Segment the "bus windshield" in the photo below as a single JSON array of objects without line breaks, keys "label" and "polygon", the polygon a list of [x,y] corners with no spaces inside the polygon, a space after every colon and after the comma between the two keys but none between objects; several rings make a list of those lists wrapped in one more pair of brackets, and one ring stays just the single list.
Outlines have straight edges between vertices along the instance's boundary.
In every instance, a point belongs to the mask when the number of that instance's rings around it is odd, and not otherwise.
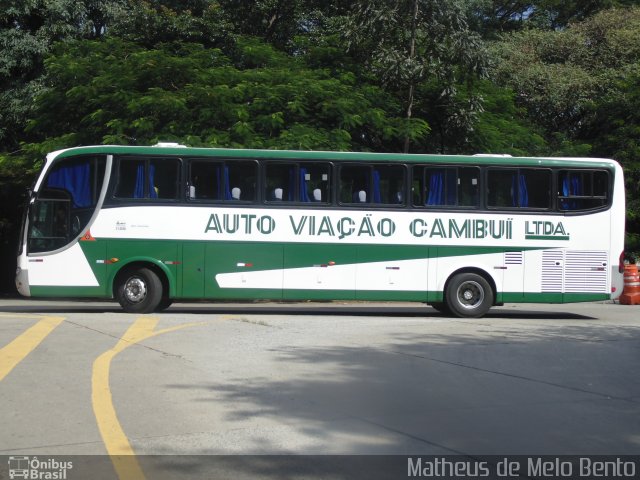
[{"label": "bus windshield", "polygon": [[36,196],[29,210],[28,251],[32,253],[51,251],[62,248],[78,236],[89,221],[95,209],[102,186],[105,169],[105,158],[97,156],[88,156],[59,161],[50,169]]}]

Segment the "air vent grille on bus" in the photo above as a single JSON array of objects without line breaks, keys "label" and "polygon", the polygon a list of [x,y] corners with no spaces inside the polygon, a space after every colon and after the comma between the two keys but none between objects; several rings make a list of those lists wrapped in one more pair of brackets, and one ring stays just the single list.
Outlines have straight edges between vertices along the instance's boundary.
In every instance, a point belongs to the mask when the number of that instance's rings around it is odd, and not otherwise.
[{"label": "air vent grille on bus", "polygon": [[562,292],[563,282],[563,252],[559,250],[549,250],[543,251],[542,262],[542,283],[541,288],[542,292]]},{"label": "air vent grille on bus", "polygon": [[607,293],[608,260],[607,257],[607,252],[599,251],[566,251],[565,279],[565,292],[582,292]]},{"label": "air vent grille on bus", "polygon": [[505,265],[522,265],[523,263],[523,252],[519,251],[521,252],[505,252],[504,255],[504,261]]}]

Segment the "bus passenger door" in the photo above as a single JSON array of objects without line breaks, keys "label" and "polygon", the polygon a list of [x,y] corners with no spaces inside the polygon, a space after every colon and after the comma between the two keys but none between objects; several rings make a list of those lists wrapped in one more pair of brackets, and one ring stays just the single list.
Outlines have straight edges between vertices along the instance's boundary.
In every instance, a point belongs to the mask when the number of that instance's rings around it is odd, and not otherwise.
[{"label": "bus passenger door", "polygon": [[205,269],[205,298],[233,299],[281,299],[283,282],[283,245],[274,243],[224,242],[211,242],[206,244],[205,251],[206,262]]},{"label": "bus passenger door", "polygon": [[182,272],[182,292],[181,296],[185,298],[204,298],[205,260],[205,243],[201,242],[183,242],[183,249]]},{"label": "bus passenger door", "polygon": [[285,299],[355,299],[356,247],[351,245],[286,244],[284,248],[284,288],[283,295]]}]

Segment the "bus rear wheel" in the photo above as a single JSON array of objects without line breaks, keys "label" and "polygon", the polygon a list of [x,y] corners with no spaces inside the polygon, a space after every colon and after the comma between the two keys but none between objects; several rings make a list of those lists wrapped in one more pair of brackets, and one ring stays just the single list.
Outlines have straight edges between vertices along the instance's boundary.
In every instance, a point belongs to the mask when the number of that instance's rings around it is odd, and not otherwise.
[{"label": "bus rear wheel", "polygon": [[116,290],[116,298],[124,310],[129,313],[151,313],[157,308],[161,301],[163,292],[162,283],[157,274],[148,268],[142,267],[124,272],[119,278]]},{"label": "bus rear wheel", "polygon": [[473,273],[462,273],[454,276],[449,282],[447,287],[445,296],[446,304],[450,312],[457,317],[478,318],[486,314],[493,304],[494,293],[491,287],[485,278],[480,275]]}]

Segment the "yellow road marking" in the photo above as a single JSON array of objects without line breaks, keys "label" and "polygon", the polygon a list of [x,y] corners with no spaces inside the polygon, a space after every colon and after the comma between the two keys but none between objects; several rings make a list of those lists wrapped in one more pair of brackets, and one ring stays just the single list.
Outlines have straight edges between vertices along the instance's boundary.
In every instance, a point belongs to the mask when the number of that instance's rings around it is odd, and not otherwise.
[{"label": "yellow road marking", "polygon": [[64,317],[44,316],[19,316],[22,318],[40,318],[40,320],[0,350],[0,382],[30,353],[65,319]]},{"label": "yellow road marking", "polygon": [[120,480],[141,480],[145,478],[134,452],[120,424],[114,407],[109,383],[110,365],[115,356],[130,346],[155,336],[184,328],[204,324],[204,322],[184,324],[160,330],[154,331],[159,319],[151,316],[144,316],[138,318],[125,333],[114,347],[100,355],[93,364],[92,383],[92,402],[97,424],[105,446]]}]

